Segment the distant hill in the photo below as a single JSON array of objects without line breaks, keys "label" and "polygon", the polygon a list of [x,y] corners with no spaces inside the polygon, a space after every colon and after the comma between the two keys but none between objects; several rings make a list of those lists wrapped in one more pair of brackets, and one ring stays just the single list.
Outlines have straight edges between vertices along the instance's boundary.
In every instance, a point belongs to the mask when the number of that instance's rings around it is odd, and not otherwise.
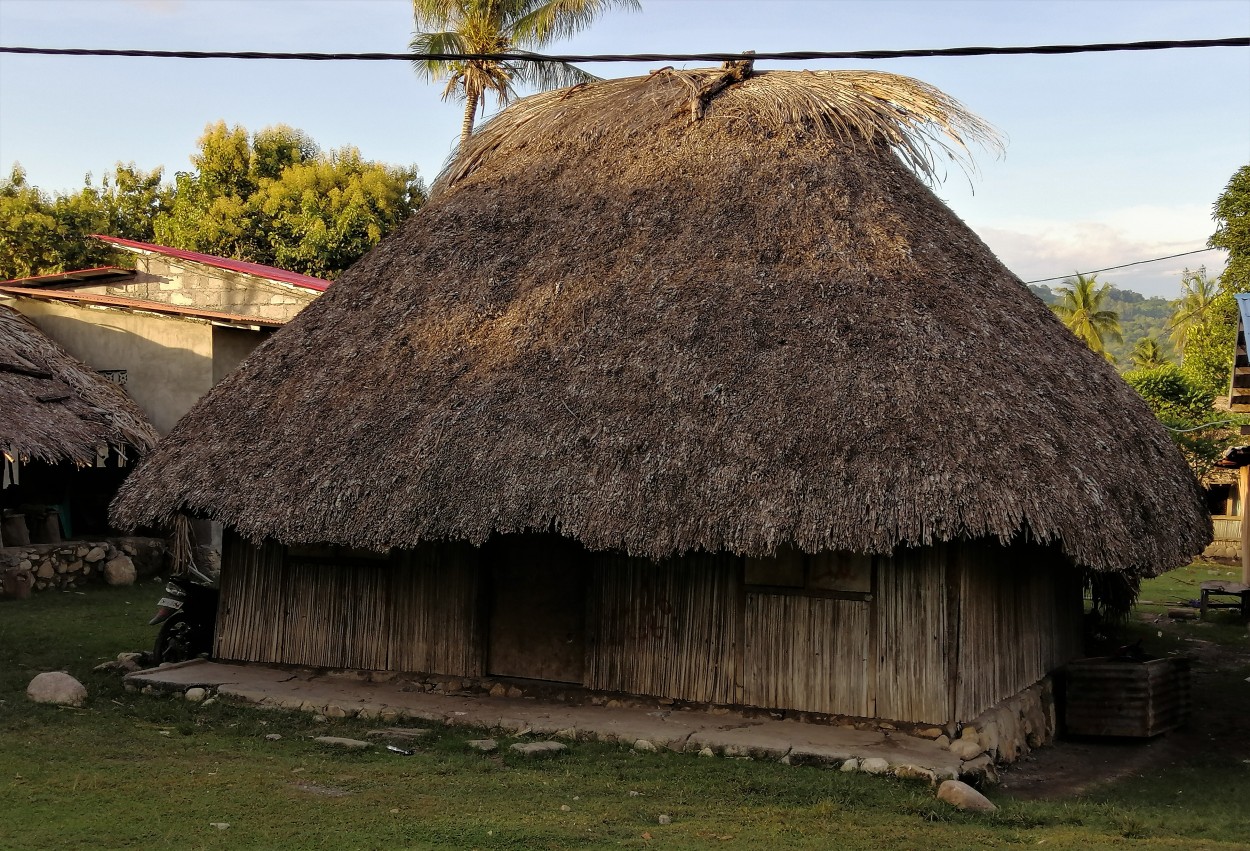
[{"label": "distant hill", "polygon": [[[1143,337],[1153,337],[1158,341],[1166,356],[1174,362],[1179,362],[1179,356],[1168,336],[1167,325],[1172,313],[1172,301],[1162,297],[1146,297],[1136,291],[1113,288],[1107,307],[1119,314],[1124,343],[1111,343],[1108,347],[1121,372],[1131,368],[1130,354],[1136,342]],[[1058,294],[1049,286],[1030,284],[1029,289],[1046,304],[1055,304],[1059,299]]]}]

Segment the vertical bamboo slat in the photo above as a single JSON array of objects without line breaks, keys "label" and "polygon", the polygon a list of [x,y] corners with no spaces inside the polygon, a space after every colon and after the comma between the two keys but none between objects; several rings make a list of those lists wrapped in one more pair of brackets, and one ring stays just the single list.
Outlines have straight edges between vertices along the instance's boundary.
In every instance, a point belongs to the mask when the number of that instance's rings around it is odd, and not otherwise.
[{"label": "vertical bamboo slat", "polygon": [[959,638],[960,678],[957,691],[956,715],[964,721],[1031,685],[1081,653],[1081,580],[1076,571],[1064,565],[1060,558],[1042,549],[1023,546],[1003,547],[988,543],[963,544],[957,557],[961,565]]},{"label": "vertical bamboo slat", "polygon": [[945,565],[951,549],[945,544],[922,549],[901,551],[891,558],[881,560],[877,582],[876,713],[879,717],[903,721],[942,724],[949,720],[948,671],[946,644],[947,618]]},{"label": "vertical bamboo slat", "polygon": [[814,597],[749,593],[746,598],[743,645],[745,686],[744,703],[749,705],[858,716],[868,716],[868,682],[870,603]]},{"label": "vertical bamboo slat", "polygon": [[660,563],[613,554],[596,554],[588,607],[594,619],[593,638],[588,644],[586,683],[590,688],[719,703],[733,702],[738,613],[737,609],[738,559],[723,555],[697,555]]},{"label": "vertical bamboo slat", "polygon": [[472,676],[481,674],[481,650],[476,551],[466,545],[434,544],[384,560],[302,560],[285,557],[285,549],[270,542],[258,549],[228,533],[223,558],[222,606],[220,611],[216,655],[223,659],[371,670],[402,670]]},{"label": "vertical bamboo slat", "polygon": [[478,550],[466,544],[436,543],[398,554],[393,598],[394,616],[389,662],[389,669],[474,677],[482,675],[484,629],[481,621],[478,597],[480,592]]}]

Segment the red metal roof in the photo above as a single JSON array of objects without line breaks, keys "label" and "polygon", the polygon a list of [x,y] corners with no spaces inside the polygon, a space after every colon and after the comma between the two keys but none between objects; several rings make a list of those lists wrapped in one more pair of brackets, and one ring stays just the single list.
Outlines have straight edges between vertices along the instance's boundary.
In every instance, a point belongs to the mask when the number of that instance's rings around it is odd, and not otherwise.
[{"label": "red metal roof", "polygon": [[255,325],[269,327],[279,327],[285,323],[276,320],[239,314],[173,305],[161,302],[115,296],[42,288],[34,288],[0,285],[0,293],[28,297],[43,300],[89,304],[135,311],[158,313],[236,325]]},{"label": "red metal roof", "polygon": [[136,274],[134,270],[111,266],[105,266],[22,278],[1,282],[6,285],[18,285],[40,287],[64,283],[77,283],[102,279],[106,280],[115,278],[132,277]]},{"label": "red metal roof", "polygon": [[98,234],[92,234],[93,238],[134,251],[152,253],[211,266],[231,271],[253,275],[306,288],[319,292],[324,292],[330,284],[325,280],[265,265],[236,260],[190,251]]}]

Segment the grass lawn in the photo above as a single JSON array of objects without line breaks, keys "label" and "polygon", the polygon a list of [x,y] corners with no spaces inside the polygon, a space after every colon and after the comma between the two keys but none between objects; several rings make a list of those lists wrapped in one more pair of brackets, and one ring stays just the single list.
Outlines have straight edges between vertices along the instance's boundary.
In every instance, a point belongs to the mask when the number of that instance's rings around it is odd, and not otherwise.
[{"label": "grass lawn", "polygon": [[[665,753],[641,753],[603,744],[575,743],[557,758],[531,762],[509,754],[485,755],[467,750],[465,732],[439,729],[411,756],[329,750],[308,740],[311,734],[362,735],[368,726],[353,720],[317,724],[308,716],[214,703],[206,706],[124,691],[116,674],[92,672],[94,665],[150,643],[154,630],[145,625],[161,587],[149,582],[133,589],[92,588],[86,593],[45,593],[0,607],[0,849],[227,848],[236,849],[579,848],[848,848],[949,849],[1020,846],[1052,848],[1246,848],[1250,765],[1238,759],[1198,760],[1176,766],[1164,776],[1129,777],[1071,800],[1026,803],[992,792],[1000,811],[985,815],[960,814],[935,801],[928,785],[813,768]],[[24,698],[25,685],[39,671],[65,669],[86,683],[91,697],[81,710],[36,705]],[[1228,641],[1245,641],[1245,630],[1228,627]]]}]

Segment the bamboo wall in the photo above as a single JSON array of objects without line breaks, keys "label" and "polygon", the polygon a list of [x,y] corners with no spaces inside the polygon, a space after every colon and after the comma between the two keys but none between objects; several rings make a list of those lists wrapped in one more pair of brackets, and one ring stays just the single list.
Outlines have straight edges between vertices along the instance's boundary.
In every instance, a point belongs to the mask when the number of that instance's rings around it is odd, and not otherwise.
[{"label": "bamboo wall", "polygon": [[954,715],[961,721],[976,717],[983,710],[1016,693],[1081,654],[1083,612],[1080,574],[1074,569],[1063,567],[1061,558],[1047,550],[1019,545],[1009,548],[978,544],[959,546],[954,562],[958,567],[958,640],[959,662]]},{"label": "bamboo wall", "polygon": [[736,702],[737,635],[739,631],[738,580],[740,560],[731,556],[701,554],[661,563],[611,554],[596,554],[589,600],[586,684],[590,688],[727,704]]},{"label": "bamboo wall", "polygon": [[356,669],[452,672],[475,676],[481,673],[482,647],[478,599],[476,551],[466,545],[436,544],[382,558],[335,557],[331,555],[304,558],[287,554],[284,548],[269,542],[257,549],[228,531],[223,542],[222,592],[214,655],[223,659]]},{"label": "bamboo wall", "polygon": [[865,717],[870,716],[871,603],[866,602],[802,596],[747,593],[746,598],[744,629],[743,695],[740,704]]},{"label": "bamboo wall", "polygon": [[905,551],[881,562],[877,572],[875,647],[875,716],[906,721],[944,723],[949,720],[950,701],[949,690],[952,650],[950,639],[947,580],[948,547],[936,547]]},{"label": "bamboo wall", "polygon": [[[585,686],[594,689],[720,704],[735,704],[938,724],[967,719],[1034,683],[1079,652],[1081,608],[1078,574],[1056,569],[1057,556],[1036,548],[967,544],[900,551],[894,557],[875,559],[871,593],[837,595],[745,585],[743,559],[728,555],[697,554],[660,563],[608,553],[584,554],[586,583]],[[226,659],[331,667],[410,671],[474,677],[487,675],[491,572],[485,560],[511,550],[439,543],[381,558],[305,557],[272,544],[256,549],[228,534],[225,544],[222,597],[215,656]]]}]

